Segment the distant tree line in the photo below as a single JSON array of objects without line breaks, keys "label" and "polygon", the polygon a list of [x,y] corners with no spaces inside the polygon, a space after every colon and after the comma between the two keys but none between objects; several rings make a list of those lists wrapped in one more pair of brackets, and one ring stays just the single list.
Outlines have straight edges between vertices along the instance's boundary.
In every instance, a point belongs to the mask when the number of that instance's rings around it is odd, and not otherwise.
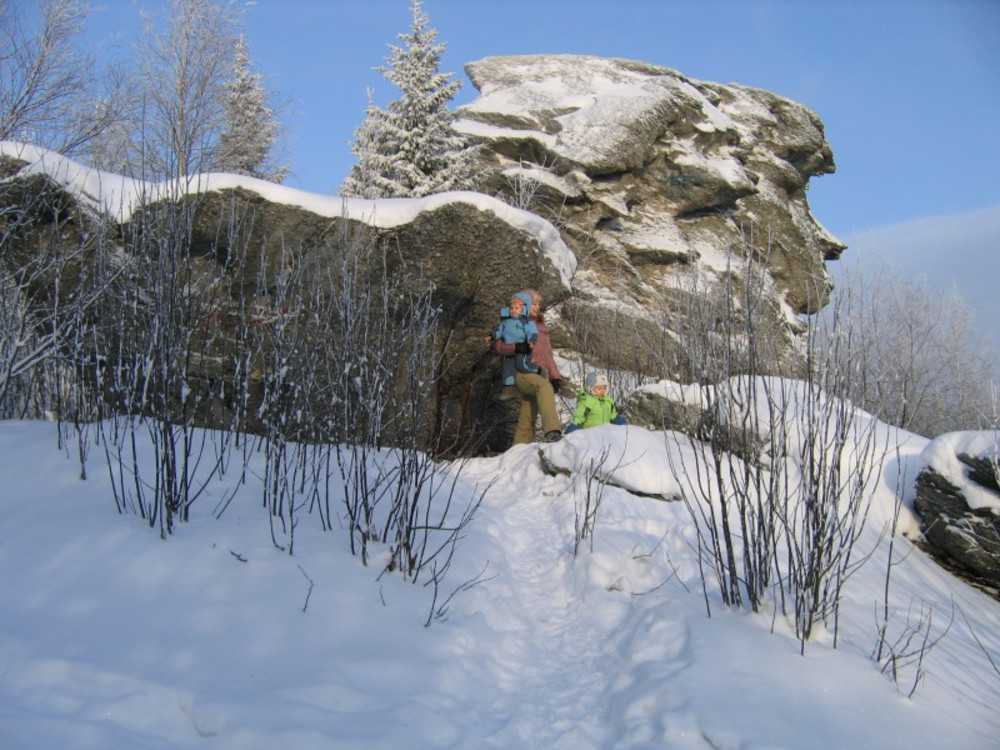
[{"label": "distant tree line", "polygon": [[[176,178],[211,171],[229,172],[281,183],[289,171],[275,156],[283,131],[274,103],[252,61],[237,5],[216,0],[168,0],[165,14],[142,13],[142,27],[131,62],[104,69],[77,44],[89,10],[84,0],[43,0],[35,23],[11,0],[0,0],[0,120],[0,140],[21,140],[85,160],[102,170],[148,179]],[[400,90],[400,98],[382,109],[371,98],[352,148],[359,161],[343,185],[343,194],[369,198],[418,196],[472,186],[474,150],[451,128],[452,114],[447,108],[461,84],[437,69],[444,49],[418,0],[411,0],[412,26],[391,49],[385,65],[377,69]]]},{"label": "distant tree line", "polygon": [[22,7],[0,0],[0,33],[7,51],[0,56],[0,140],[19,140],[43,146],[89,162],[99,169],[150,179],[174,178],[212,169],[280,181],[288,170],[273,164],[273,151],[281,130],[259,74],[252,72],[251,57],[240,31],[241,19],[234,5],[206,0],[170,0],[165,18],[145,14],[132,61],[104,69],[77,44],[88,10],[82,0],[43,0],[35,24],[30,24]]}]

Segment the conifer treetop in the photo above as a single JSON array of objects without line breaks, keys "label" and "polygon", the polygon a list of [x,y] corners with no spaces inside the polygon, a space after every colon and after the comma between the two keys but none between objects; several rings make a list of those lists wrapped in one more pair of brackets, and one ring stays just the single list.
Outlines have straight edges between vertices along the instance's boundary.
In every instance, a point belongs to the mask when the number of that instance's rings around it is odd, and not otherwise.
[{"label": "conifer treetop", "polygon": [[281,183],[288,169],[269,164],[271,151],[280,131],[272,109],[267,103],[261,74],[252,71],[249,50],[242,35],[235,41],[233,71],[230,80],[226,83],[224,100],[225,128],[220,138],[216,161],[216,169]]},{"label": "conifer treetop", "polygon": [[437,40],[437,30],[430,26],[420,0],[410,0],[412,22],[409,31],[398,35],[399,44],[390,44],[385,64],[375,69],[400,90],[400,96],[383,109],[375,104],[370,93],[364,121],[356,132],[352,151],[359,159],[341,189],[344,195],[372,198],[387,197],[413,197],[471,186],[474,156],[465,139],[452,129],[453,114],[446,108],[462,85],[452,78],[452,74],[440,72],[439,67],[445,44]]}]

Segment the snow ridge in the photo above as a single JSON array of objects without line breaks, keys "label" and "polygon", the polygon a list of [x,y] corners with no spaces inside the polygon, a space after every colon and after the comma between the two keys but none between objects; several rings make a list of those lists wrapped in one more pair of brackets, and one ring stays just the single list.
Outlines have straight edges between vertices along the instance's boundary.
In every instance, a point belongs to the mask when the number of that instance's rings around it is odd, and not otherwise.
[{"label": "snow ridge", "polygon": [[29,163],[19,172],[20,176],[45,175],[77,197],[82,204],[121,223],[128,221],[135,211],[145,205],[161,200],[176,200],[184,196],[233,189],[248,190],[273,203],[297,207],[326,218],[350,218],[378,228],[391,228],[412,222],[422,213],[432,211],[453,203],[463,203],[493,214],[507,223],[534,238],[541,253],[556,269],[565,288],[569,288],[577,266],[576,257],[563,241],[558,231],[551,223],[532,213],[518,209],[490,196],[468,191],[444,192],[420,198],[374,200],[315,194],[247,176],[224,173],[205,173],[174,181],[150,182],[93,169],[49,150],[23,143],[4,141],[0,143],[0,155]]}]

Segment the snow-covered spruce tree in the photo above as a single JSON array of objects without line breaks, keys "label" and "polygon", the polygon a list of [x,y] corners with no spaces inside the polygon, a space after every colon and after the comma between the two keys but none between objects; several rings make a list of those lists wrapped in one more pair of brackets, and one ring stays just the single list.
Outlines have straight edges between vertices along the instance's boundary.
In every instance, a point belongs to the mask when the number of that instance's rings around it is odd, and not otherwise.
[{"label": "snow-covered spruce tree", "polygon": [[226,85],[224,100],[224,128],[220,137],[215,166],[218,170],[259,178],[278,183],[282,182],[287,173],[287,167],[270,164],[271,151],[279,132],[280,128],[273,111],[268,105],[260,73],[252,73],[249,52],[243,36],[236,40],[232,77]]},{"label": "snow-covered spruce tree", "polygon": [[342,195],[369,198],[392,197],[415,197],[472,186],[474,150],[451,126],[453,115],[446,107],[460,89],[460,82],[451,80],[451,74],[438,71],[445,44],[436,41],[438,32],[430,26],[420,0],[411,0],[412,25],[409,32],[398,36],[402,45],[390,45],[390,53],[385,65],[377,69],[402,92],[385,110],[375,106],[370,94],[364,122],[356,133],[352,151],[359,159],[341,189]]},{"label": "snow-covered spruce tree", "polygon": [[395,191],[396,183],[391,176],[393,169],[392,165],[395,157],[385,145],[387,132],[383,124],[388,113],[374,104],[374,91],[369,87],[366,92],[368,101],[363,122],[356,131],[352,151],[357,156],[358,160],[341,187],[341,195],[351,197],[374,198],[398,195]]}]

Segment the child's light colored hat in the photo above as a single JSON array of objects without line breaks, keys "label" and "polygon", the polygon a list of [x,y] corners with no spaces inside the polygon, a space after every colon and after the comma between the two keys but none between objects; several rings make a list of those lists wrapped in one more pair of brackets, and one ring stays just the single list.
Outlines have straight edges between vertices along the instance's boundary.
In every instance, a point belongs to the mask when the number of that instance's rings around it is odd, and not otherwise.
[{"label": "child's light colored hat", "polygon": [[588,392],[599,386],[604,386],[606,389],[609,385],[607,377],[603,373],[597,372],[591,372],[586,376],[585,383],[586,389]]}]

